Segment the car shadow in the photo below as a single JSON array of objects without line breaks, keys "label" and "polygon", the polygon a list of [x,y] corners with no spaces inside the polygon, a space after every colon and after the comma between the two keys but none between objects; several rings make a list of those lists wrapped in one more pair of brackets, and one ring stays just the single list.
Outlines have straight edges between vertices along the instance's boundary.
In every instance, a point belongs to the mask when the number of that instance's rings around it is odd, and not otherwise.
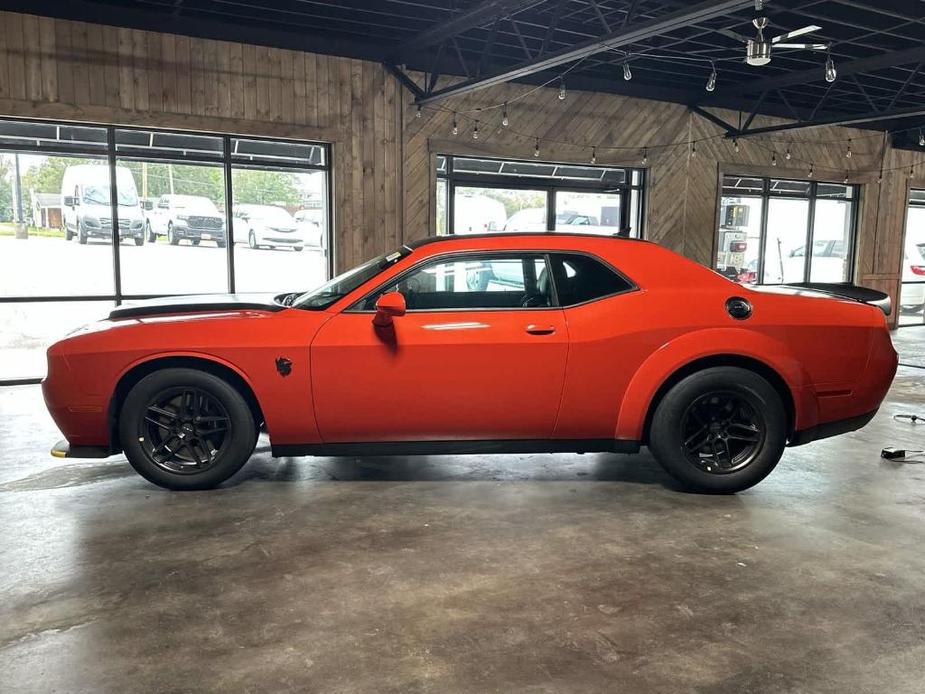
[{"label": "car shadow", "polygon": [[657,485],[680,492],[681,488],[646,451],[633,455],[607,453],[589,454],[498,454],[341,457],[295,457],[273,458],[269,455],[269,446],[262,443],[242,470],[221,486],[234,487],[253,481],[280,482],[327,481],[354,482],[418,482],[437,481],[476,482],[483,481],[576,482],[624,482],[634,484]]}]

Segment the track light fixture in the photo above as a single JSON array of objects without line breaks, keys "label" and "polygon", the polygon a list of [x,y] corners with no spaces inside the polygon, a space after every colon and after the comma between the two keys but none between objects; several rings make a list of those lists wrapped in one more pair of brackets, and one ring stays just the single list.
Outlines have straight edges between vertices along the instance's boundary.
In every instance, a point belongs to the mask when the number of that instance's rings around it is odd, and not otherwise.
[{"label": "track light fixture", "polygon": [[716,87],[717,75],[715,65],[711,61],[711,72],[705,87],[706,91],[711,93],[715,91]]},{"label": "track light fixture", "polygon": [[623,79],[626,81],[630,81],[633,76],[629,64],[625,62],[623,65]]},{"label": "track light fixture", "polygon": [[560,81],[558,94],[558,98],[560,101],[566,99],[566,87],[565,82],[563,77]]},{"label": "track light fixture", "polygon": [[825,65],[825,80],[829,83],[833,83],[837,78],[837,72],[836,67],[830,53],[827,53],[827,57]]}]

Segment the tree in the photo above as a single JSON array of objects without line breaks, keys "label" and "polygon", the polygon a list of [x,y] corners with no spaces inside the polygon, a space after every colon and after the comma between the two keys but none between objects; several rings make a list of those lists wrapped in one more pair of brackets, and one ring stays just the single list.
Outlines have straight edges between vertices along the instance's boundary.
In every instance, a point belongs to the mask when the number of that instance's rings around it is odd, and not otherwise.
[{"label": "tree", "polygon": [[238,169],[233,171],[232,179],[235,199],[235,203],[264,204],[277,204],[289,206],[295,206],[301,203],[303,196],[297,184],[298,179],[296,174],[287,172],[260,170]]},{"label": "tree", "polygon": [[23,192],[26,196],[32,191],[44,193],[61,193],[61,186],[65,170],[69,166],[86,163],[98,163],[102,165],[106,162],[91,160],[81,160],[65,157],[47,157],[40,165],[31,168],[21,174]]}]

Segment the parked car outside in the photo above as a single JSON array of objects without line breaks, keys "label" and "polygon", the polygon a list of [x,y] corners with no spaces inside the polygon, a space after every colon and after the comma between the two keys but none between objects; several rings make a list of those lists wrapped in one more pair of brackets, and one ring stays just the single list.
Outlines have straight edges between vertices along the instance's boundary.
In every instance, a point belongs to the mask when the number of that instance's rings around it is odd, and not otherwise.
[{"label": "parked car outside", "polygon": [[199,245],[202,240],[214,241],[219,247],[226,247],[226,238],[224,218],[213,202],[208,197],[177,194],[164,194],[146,213],[146,234],[149,242],[155,242],[159,236],[164,236],[171,245],[178,245],[183,239],[187,240],[193,245]]},{"label": "parked car outside", "polygon": [[909,228],[906,235],[906,241],[904,245],[904,253],[902,277],[902,286],[900,294],[900,311],[904,313],[917,313],[922,311],[925,306],[925,238],[915,232],[920,231]]},{"label": "parked car outside", "polygon": [[294,220],[300,227],[306,246],[324,249],[326,244],[323,223],[322,224],[323,214],[321,210],[300,210],[293,214]]},{"label": "parked car outside", "polygon": [[301,252],[306,243],[303,230],[285,208],[272,205],[241,204],[234,207],[234,216],[233,227],[234,243],[246,243],[253,249],[264,247],[272,248],[287,247]]},{"label": "parked car outside", "polygon": [[[92,238],[112,240],[112,211],[110,195],[110,170],[107,166],[82,164],[67,167],[63,173],[61,188],[63,225],[67,241],[77,236],[79,244],[85,244]],[[131,238],[138,247],[144,244],[144,219],[132,172],[126,167],[117,166],[115,170],[118,196],[117,205],[120,240]]]}]

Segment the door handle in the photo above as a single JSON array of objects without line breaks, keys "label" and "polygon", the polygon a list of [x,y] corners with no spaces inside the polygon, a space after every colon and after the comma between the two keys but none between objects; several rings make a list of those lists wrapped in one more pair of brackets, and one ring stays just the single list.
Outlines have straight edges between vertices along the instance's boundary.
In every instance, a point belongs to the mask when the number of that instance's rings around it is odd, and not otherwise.
[{"label": "door handle", "polygon": [[537,335],[546,335],[555,333],[555,327],[550,325],[543,325],[531,324],[526,327],[526,332],[530,334]]}]

